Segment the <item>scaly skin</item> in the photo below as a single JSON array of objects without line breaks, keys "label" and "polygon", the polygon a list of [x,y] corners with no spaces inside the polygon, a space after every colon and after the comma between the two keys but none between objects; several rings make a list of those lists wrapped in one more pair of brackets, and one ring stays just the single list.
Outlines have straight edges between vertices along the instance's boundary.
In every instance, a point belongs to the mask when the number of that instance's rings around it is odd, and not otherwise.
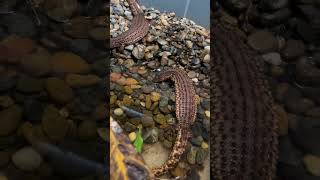
[{"label": "scaly skin", "polygon": [[114,48],[119,47],[135,43],[142,39],[145,35],[146,36],[149,30],[149,23],[145,18],[143,14],[143,12],[138,3],[134,0],[128,0],[129,5],[133,15],[134,15],[130,29],[114,38],[110,39],[111,46],[109,47]]},{"label": "scaly skin", "polygon": [[158,168],[154,168],[152,171],[155,176],[159,176],[166,173],[170,170],[174,168],[179,161],[181,156],[185,151],[189,137],[191,137],[191,133],[188,127],[193,124],[195,120],[196,116],[197,106],[197,100],[195,90],[192,82],[185,72],[179,69],[171,68],[159,73],[154,80],[154,82],[160,82],[170,78],[172,80],[175,82],[176,100],[176,116],[178,121],[177,136],[174,146],[172,150],[166,163]]},{"label": "scaly skin", "polygon": [[211,169],[211,175],[213,179],[222,180],[271,180],[275,178],[277,156],[278,152],[277,147],[278,143],[277,136],[277,117],[273,108],[273,99],[267,82],[262,72],[262,63],[261,59],[256,59],[257,55],[246,45],[237,32],[217,23],[212,26],[213,38],[212,63],[211,65],[212,69],[211,74],[213,86],[211,90],[211,101],[213,108],[211,124],[210,145],[212,152],[210,153]]}]

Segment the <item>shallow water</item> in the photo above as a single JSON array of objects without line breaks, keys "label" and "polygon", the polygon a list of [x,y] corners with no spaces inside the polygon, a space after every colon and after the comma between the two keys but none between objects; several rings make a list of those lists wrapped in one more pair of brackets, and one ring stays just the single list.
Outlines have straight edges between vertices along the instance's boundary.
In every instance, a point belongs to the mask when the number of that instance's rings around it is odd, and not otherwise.
[{"label": "shallow water", "polygon": [[[210,0],[200,0],[202,1],[194,0],[190,0],[189,8],[188,9],[186,14],[186,18],[193,20],[195,23],[204,27],[209,28],[210,18]],[[188,1],[189,0],[140,0],[140,3],[147,7],[154,7],[155,9],[159,9],[160,11],[175,12],[177,16],[183,17],[184,15],[186,5]]]}]

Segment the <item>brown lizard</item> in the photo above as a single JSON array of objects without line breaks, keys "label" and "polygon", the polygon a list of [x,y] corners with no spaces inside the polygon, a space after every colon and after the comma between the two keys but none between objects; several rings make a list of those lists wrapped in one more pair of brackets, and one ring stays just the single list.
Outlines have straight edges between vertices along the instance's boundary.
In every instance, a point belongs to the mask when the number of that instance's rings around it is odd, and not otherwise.
[{"label": "brown lizard", "polygon": [[189,128],[194,122],[196,117],[197,105],[197,98],[193,84],[193,83],[186,73],[182,70],[175,68],[171,68],[161,72],[154,78],[153,82],[160,82],[170,78],[175,83],[176,99],[175,106],[176,104],[176,116],[178,120],[177,133],[176,141],[170,154],[168,159],[165,164],[160,167],[152,169],[152,172],[157,176],[164,174],[169,170],[173,169],[179,161],[181,156],[185,151],[188,141],[189,137],[191,137],[191,132]]},{"label": "brown lizard", "polygon": [[212,26],[213,40],[211,72],[212,82],[211,94],[212,114],[210,138],[210,145],[211,151],[210,155],[211,167],[211,175],[214,179],[221,180],[271,180],[275,178],[276,164],[278,155],[277,144],[278,146],[277,133],[277,117],[273,109],[273,99],[267,82],[262,71],[262,63],[261,59],[256,59],[257,54],[246,45],[244,41],[234,28],[232,29],[223,24],[215,23]]},{"label": "brown lizard", "polygon": [[132,44],[139,41],[141,39],[145,36],[146,36],[149,30],[149,23],[145,18],[143,12],[143,11],[140,6],[136,1],[137,0],[128,0],[129,5],[133,15],[134,15],[131,26],[128,31],[125,32],[121,34],[116,37],[110,39],[110,47],[113,48],[120,47],[126,45]]}]

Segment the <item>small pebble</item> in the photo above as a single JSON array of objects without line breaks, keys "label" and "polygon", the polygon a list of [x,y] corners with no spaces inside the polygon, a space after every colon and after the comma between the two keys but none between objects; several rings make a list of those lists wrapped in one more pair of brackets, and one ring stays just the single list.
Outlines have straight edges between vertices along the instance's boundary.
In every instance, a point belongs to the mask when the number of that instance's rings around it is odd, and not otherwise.
[{"label": "small pebble", "polygon": [[156,92],[152,92],[151,95],[151,100],[154,102],[156,102],[160,100],[161,95],[160,94]]},{"label": "small pebble", "polygon": [[118,108],[114,110],[114,114],[117,116],[119,116],[123,115],[124,112],[123,111],[121,108]]},{"label": "small pebble", "polygon": [[320,176],[320,157],[319,157],[312,155],[306,155],[303,159],[304,165],[305,163],[306,168],[312,175],[316,176]]},{"label": "small pebble", "polygon": [[209,147],[209,146],[206,142],[202,142],[201,147],[201,148],[206,149],[210,148]]},{"label": "small pebble", "polygon": [[205,113],[206,117],[210,118],[210,111],[206,110]]},{"label": "small pebble", "polygon": [[12,162],[20,169],[26,171],[32,171],[36,170],[39,167],[43,160],[39,153],[36,151],[31,147],[25,147],[15,152],[12,156]]},{"label": "small pebble", "polygon": [[134,141],[136,138],[136,133],[134,132],[130,132],[132,133],[128,133],[130,134],[128,135],[131,142],[135,142]]}]

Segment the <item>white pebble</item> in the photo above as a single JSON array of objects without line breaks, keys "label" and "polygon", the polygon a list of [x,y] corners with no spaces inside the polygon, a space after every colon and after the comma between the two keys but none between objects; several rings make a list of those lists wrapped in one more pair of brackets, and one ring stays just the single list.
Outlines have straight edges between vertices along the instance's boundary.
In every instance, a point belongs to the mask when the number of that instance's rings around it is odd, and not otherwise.
[{"label": "white pebble", "polygon": [[114,114],[118,116],[124,115],[122,114],[124,113],[123,110],[121,108],[118,108],[114,110]]},{"label": "white pebble", "polygon": [[27,171],[32,171],[37,169],[41,164],[43,160],[39,153],[36,151],[30,146],[29,147],[25,147],[19,150],[12,155],[12,161],[15,165],[17,167],[22,170]]}]

